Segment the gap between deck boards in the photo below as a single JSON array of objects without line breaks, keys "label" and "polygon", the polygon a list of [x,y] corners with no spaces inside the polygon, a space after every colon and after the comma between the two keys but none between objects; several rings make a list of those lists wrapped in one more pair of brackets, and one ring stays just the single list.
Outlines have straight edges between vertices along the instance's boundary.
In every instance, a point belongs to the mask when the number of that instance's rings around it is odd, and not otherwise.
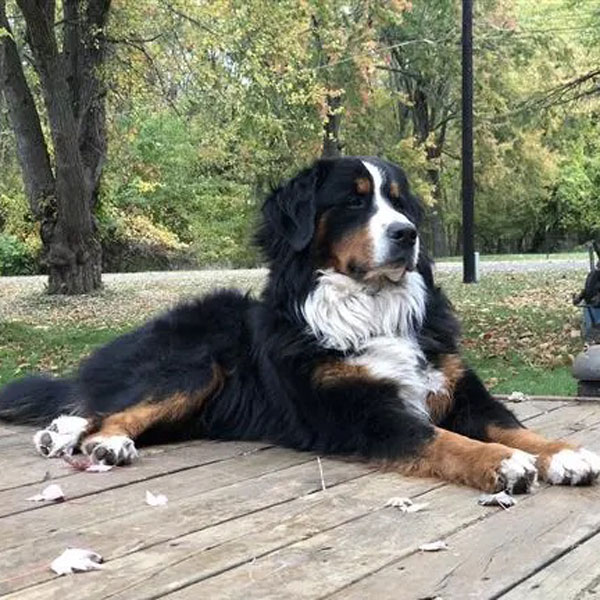
[{"label": "gap between deck boards", "polygon": [[[541,411],[543,412],[537,412],[536,414],[543,419],[543,418],[548,416],[548,411],[544,410]],[[530,409],[531,407],[529,406],[527,407],[523,407],[519,409],[518,408],[518,412],[522,412],[524,413],[528,412],[524,409]],[[129,556],[135,557],[137,552],[139,554],[140,549],[135,549],[137,550],[133,550],[134,554],[129,554]],[[244,515],[240,515],[232,518],[239,520],[244,518]],[[216,527],[220,524],[216,523],[218,524],[210,524],[206,527],[212,528]],[[262,511],[266,510],[272,507],[265,507],[257,509],[259,512]],[[86,575],[85,579],[87,582],[88,578],[94,577],[94,574],[89,574],[91,575]],[[50,590],[45,588],[46,584],[42,584],[39,586],[34,586],[44,588],[47,592]],[[273,549],[264,556],[266,556],[276,551],[276,549]],[[294,498],[289,499],[291,500],[287,500],[282,503],[289,503],[290,501],[294,501]],[[188,535],[190,535],[189,531],[188,533],[184,534],[179,537],[184,537]],[[340,525],[339,523],[335,525],[334,524],[333,528],[339,527]],[[160,544],[164,544],[169,542],[167,541],[163,541],[165,542],[157,542]],[[113,558],[109,556],[108,558],[110,559],[111,563],[112,563],[114,559]],[[555,409],[551,411],[557,410],[563,407],[557,407],[556,409]],[[421,492],[423,493],[427,493],[432,491],[431,489],[426,492]],[[375,478],[379,477],[383,477],[380,475],[376,475]],[[285,547],[289,546],[292,542],[288,543]],[[169,541],[173,542],[172,541],[177,538],[173,538]],[[234,567],[229,567],[226,571],[231,569]],[[29,597],[29,595],[27,596],[18,596],[25,598],[25,597]],[[362,518],[359,516],[355,518],[357,519]],[[43,592],[42,588],[38,591]],[[190,585],[191,581],[186,585]],[[589,422],[588,424],[588,428],[590,426]],[[212,575],[208,575],[209,578]],[[570,408],[574,408],[572,407],[567,407]],[[33,592],[33,589],[30,590]],[[535,420],[535,417],[531,417],[534,418]],[[81,580],[84,581],[84,579]],[[152,546],[147,546],[150,547]],[[90,581],[91,583],[91,578]],[[34,597],[36,596],[31,596]]]}]

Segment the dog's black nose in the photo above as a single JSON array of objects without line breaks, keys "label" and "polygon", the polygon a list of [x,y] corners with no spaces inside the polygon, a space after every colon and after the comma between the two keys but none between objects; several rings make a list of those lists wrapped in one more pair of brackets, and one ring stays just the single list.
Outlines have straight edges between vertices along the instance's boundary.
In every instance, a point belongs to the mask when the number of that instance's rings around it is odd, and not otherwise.
[{"label": "dog's black nose", "polygon": [[417,231],[414,225],[408,223],[396,222],[389,225],[387,229],[387,237],[395,243],[406,248],[414,246],[417,238]]}]

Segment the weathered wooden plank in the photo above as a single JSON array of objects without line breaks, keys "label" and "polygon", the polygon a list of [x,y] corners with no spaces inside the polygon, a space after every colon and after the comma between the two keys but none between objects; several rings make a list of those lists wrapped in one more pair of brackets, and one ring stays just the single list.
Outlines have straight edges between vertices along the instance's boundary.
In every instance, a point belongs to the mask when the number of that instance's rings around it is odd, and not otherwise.
[{"label": "weathered wooden plank", "polygon": [[565,402],[559,402],[539,400],[529,400],[527,401],[517,403],[513,402],[506,402],[506,406],[522,421],[526,421],[541,414],[553,412],[568,404]]},{"label": "weathered wooden plank", "polygon": [[32,436],[27,434],[19,433],[11,433],[1,436],[0,437],[0,447],[4,452],[4,450],[14,446],[25,447],[23,446],[28,446],[33,450]]},{"label": "weathered wooden plank", "polygon": [[[85,540],[86,527],[87,529],[91,528],[95,530],[94,532],[98,537],[99,543],[104,543],[106,540],[106,538],[111,538],[111,536],[116,539],[115,543],[119,543],[118,542],[119,537],[122,538],[122,531],[126,530],[130,527],[133,520],[129,517],[131,516],[123,514],[121,518],[116,520],[116,527],[109,531],[105,530],[104,526],[108,521],[106,520],[98,522],[97,520],[91,524],[79,529],[79,534],[80,532]],[[109,558],[115,555],[118,556],[118,552],[125,554],[134,550],[138,547],[143,547],[143,543],[141,546],[135,546],[135,539],[133,545],[127,546],[121,546],[121,549],[117,551],[117,553],[113,555],[109,555]],[[154,564],[154,568],[157,572],[150,576],[153,582],[164,567],[164,563],[158,562]],[[164,543],[160,546],[156,546],[162,550],[159,552],[154,552],[155,557],[162,556],[161,552],[165,551],[169,547],[169,543]],[[140,560],[142,565],[147,565],[147,555],[142,553],[137,553],[132,556],[132,559],[139,554],[140,556]],[[14,563],[14,567],[17,568],[23,565],[23,557],[27,555],[27,549],[23,549],[24,554],[21,555],[21,562],[17,559]],[[166,540],[172,539],[173,535],[184,535],[186,531],[184,527],[183,531],[179,529],[180,533],[170,531],[169,534],[172,537],[165,537]],[[529,414],[540,414],[539,412],[540,410],[544,411],[549,409],[545,406],[541,406],[536,409],[533,413],[529,412]],[[223,567],[222,565],[209,563],[207,566],[211,568],[219,569],[222,568],[228,568],[227,566]],[[247,546],[243,546],[246,550],[246,555],[249,548],[255,548],[257,540],[255,542]],[[143,523],[142,525],[146,531],[150,526],[150,532],[152,533],[152,523],[147,524]],[[259,496],[264,491],[260,488],[263,488],[262,481],[261,484],[256,492]],[[543,419],[545,419],[550,415],[546,414],[543,414],[537,418],[540,420],[541,418],[543,425]],[[242,510],[252,511],[255,510],[262,510],[261,508],[249,509],[242,506]],[[40,543],[44,545],[42,547],[45,551],[48,547],[47,543],[40,540]],[[569,430],[568,423],[563,428],[563,433],[568,432]],[[243,554],[244,553],[236,555],[239,560],[244,561]],[[5,556],[0,555],[0,564],[3,564]],[[238,493],[231,490],[234,499],[237,498]],[[150,543],[154,544],[158,543],[155,539],[151,539]],[[584,411],[578,411],[578,417],[581,417]],[[304,535],[312,535],[312,533],[309,529]],[[136,565],[135,558],[132,563],[133,567],[131,568],[138,568],[134,566]],[[535,419],[532,423],[532,426],[538,425]],[[32,584],[31,577],[27,582],[28,585]],[[55,519],[55,523],[61,521],[61,518]],[[514,406],[523,407],[525,403],[521,404]],[[57,549],[60,551],[58,547],[60,544],[57,539]],[[470,490],[467,491],[472,494],[477,493]],[[244,511],[236,515],[240,516],[244,514]],[[49,583],[42,586],[46,590],[45,585],[54,585]],[[202,527],[210,526],[210,522],[209,525],[202,524]],[[185,580],[185,574],[182,574],[183,580]],[[346,465],[345,468],[351,467],[350,465]],[[177,517],[172,520],[177,522]],[[187,480],[185,483],[186,487],[188,486]],[[102,507],[98,507],[100,511],[102,511]],[[521,418],[528,418],[524,417],[521,413]],[[265,506],[264,501],[262,508],[266,507]],[[593,417],[587,417],[592,420],[593,420]],[[200,523],[204,522],[200,518]],[[171,507],[175,506],[172,502]],[[226,517],[229,518],[236,518],[235,516],[233,517]],[[20,585],[24,584],[21,580]],[[181,477],[182,482],[183,481],[184,477]],[[401,478],[398,478],[399,483],[400,482]],[[225,558],[230,555],[226,554]],[[160,491],[164,490],[156,488]],[[68,522],[72,522],[70,518]],[[410,482],[415,481],[413,480],[409,480]],[[327,463],[330,461],[323,461]],[[94,545],[92,544],[85,544],[88,545]],[[377,477],[383,477],[382,475]],[[201,495],[200,499],[201,501],[202,497]],[[270,506],[268,503],[266,506]],[[96,509],[95,505],[94,507],[95,511]],[[248,560],[247,556],[245,560]],[[30,562],[27,564],[31,564],[31,560]],[[231,564],[226,562],[225,564]],[[185,475],[187,478],[187,473]],[[192,485],[190,488],[194,487]],[[252,556],[250,556],[251,561]],[[564,423],[564,421],[560,420]],[[242,494],[244,497],[246,496]],[[243,518],[241,521],[243,522]],[[541,428],[537,427],[539,429]],[[189,531],[189,525],[188,528]]]},{"label": "weathered wooden plank", "polygon": [[0,491],[17,488],[21,486],[30,485],[67,475],[73,471],[62,461],[46,460],[35,454],[32,447],[24,446],[12,446],[2,451],[2,473],[0,479]]},{"label": "weathered wooden plank", "polygon": [[[359,577],[384,566],[398,557],[410,553],[421,543],[435,539],[444,531],[451,530],[481,517],[483,511],[475,502],[475,491],[461,487],[447,486],[433,491],[419,498],[430,503],[427,511],[404,515],[390,508],[380,509],[267,555],[178,591],[165,597],[171,599],[184,600],[200,598],[243,598],[247,600],[260,599],[292,598],[296,600],[321,598]],[[399,594],[396,588],[395,597],[410,598]],[[369,595],[362,598],[378,598]]]},{"label": "weathered wooden plank", "polygon": [[[169,496],[169,505],[159,508],[149,507],[144,504],[144,487],[133,485],[118,491],[119,495],[109,499],[110,491],[95,498],[88,497],[87,510],[93,509],[100,516],[67,530],[49,531],[47,537],[15,547],[12,551],[0,552],[0,564],[7,575],[0,580],[0,594],[51,579],[53,575],[47,571],[31,573],[31,565],[46,564],[67,546],[91,547],[108,559],[112,559],[251,513],[298,498],[321,488],[321,483],[317,461],[307,455],[275,449],[237,459],[235,467],[228,474],[226,462],[196,470],[203,472],[204,480],[188,480],[190,472],[166,485],[167,477],[156,490]],[[326,478],[331,485],[370,473],[370,469],[363,465],[331,460],[322,460]],[[116,500],[122,504],[128,503],[129,511],[113,507]],[[64,521],[53,519],[48,524]],[[73,517],[67,512],[70,524]],[[180,488],[179,497],[174,486]],[[36,512],[24,516],[35,517]],[[235,534],[235,529],[229,529],[230,534]]]},{"label": "weathered wooden plank", "polygon": [[[556,554],[564,550],[600,526],[600,517],[596,510],[600,496],[597,489],[577,489],[554,488],[541,490],[537,495],[522,499],[517,506],[509,511],[496,510],[497,514],[445,538],[449,546],[449,551],[433,554],[417,553],[365,578],[357,583],[341,590],[332,598],[348,600],[364,599],[366,592],[381,600],[396,598],[399,585],[410,598],[432,597],[455,598],[492,598]],[[572,598],[568,594],[561,598]]]},{"label": "weathered wooden plank", "polygon": [[[528,401],[532,400],[535,401],[560,402],[583,402],[587,403],[594,402],[600,402],[599,397],[583,396],[556,396],[548,395],[546,396],[529,396]],[[510,395],[504,394],[495,394],[494,397],[502,401],[509,401]]]},{"label": "weathered wooden plank", "polygon": [[206,441],[189,443],[184,445],[158,446],[141,450],[141,460],[131,467],[118,468],[106,473],[80,473],[59,459],[48,460],[37,457],[39,463],[47,467],[48,478],[37,483],[0,491],[0,517],[25,511],[41,509],[41,505],[27,502],[26,498],[38,493],[49,480],[58,480],[69,500],[134,483],[148,480],[168,474],[231,458],[267,448],[266,444],[250,442],[212,442]]},{"label": "weathered wooden plank", "polygon": [[[36,510],[20,513],[0,519],[0,537],[3,541],[0,556],[4,556],[2,550],[20,546],[29,541],[34,542],[56,532],[57,527],[61,527],[69,533],[84,526],[125,515],[129,518],[141,508],[145,508],[144,497],[146,489],[157,490],[170,496],[175,505],[178,499],[186,499],[204,491],[217,488],[311,460],[310,455],[289,452],[274,448],[239,457],[190,468],[183,473],[168,473],[155,478],[110,489],[101,489],[96,493],[85,495],[74,500],[56,504],[43,504]],[[81,473],[86,478],[94,478],[102,484],[101,480],[106,478],[107,473]],[[64,490],[68,500],[69,488],[64,486]]]},{"label": "weathered wooden plank", "polygon": [[[419,544],[454,532],[482,519],[488,514],[497,515],[497,509],[485,509],[476,505],[477,492],[449,486],[422,497],[432,503],[431,509],[425,513],[415,513],[406,524],[419,524],[414,531],[402,529],[399,540],[397,535],[385,535],[389,527],[378,511],[324,534],[318,535],[254,561],[252,565],[231,570],[168,596],[178,600],[212,596],[218,589],[227,590],[226,598],[274,598],[279,597],[312,598],[322,597],[394,562],[393,558],[414,553]],[[563,422],[562,429],[550,421],[535,428],[543,431],[548,427],[561,434],[570,431],[569,422]],[[586,493],[594,495],[592,502],[597,500],[598,488],[584,490],[547,490],[558,493],[571,492],[576,498]],[[589,430],[578,434],[579,442],[597,441],[597,432]],[[579,419],[594,420],[595,408],[585,407],[578,414]],[[380,597],[366,586],[357,593],[356,598]],[[402,579],[387,587],[396,599]],[[568,496],[556,502],[557,507],[570,506]],[[600,520],[600,515],[596,518],[590,516],[588,528]],[[539,493],[524,499],[528,502],[539,497]],[[467,536],[467,540],[472,545],[477,536]],[[340,600],[347,597],[344,590],[339,595]],[[545,422],[547,415],[542,415],[538,420]],[[531,544],[532,536],[527,536],[526,543]],[[321,555],[322,548],[332,549]],[[424,594],[405,597],[428,597]],[[326,557],[326,564],[321,560],[321,556]],[[460,593],[456,597],[466,597]],[[435,501],[440,504],[434,508]]]},{"label": "weathered wooden plank", "polygon": [[600,553],[600,534],[597,533],[590,539],[575,548],[558,560],[550,564],[505,594],[500,597],[504,600],[554,600],[579,599],[596,597],[600,590],[600,564],[598,560]]},{"label": "weathered wooden plank", "polygon": [[36,429],[35,427],[24,425],[17,425],[4,422],[1,422],[0,427],[0,436],[16,434],[26,435],[32,437]]},{"label": "weathered wooden plank", "polygon": [[[332,597],[341,600],[357,600],[363,598],[366,591],[383,600],[398,597],[391,592],[402,585],[407,597],[482,598],[494,597],[513,584],[539,568],[600,527],[600,514],[597,509],[600,498],[600,485],[587,488],[574,488],[545,486],[532,495],[520,497],[517,506],[508,511],[487,508],[489,517],[444,538],[450,547],[449,551],[430,555],[414,554],[385,568],[342,590]],[[594,428],[569,437],[578,443],[598,445],[598,430]],[[563,594],[560,598],[571,598],[570,594]]]},{"label": "weathered wooden plank", "polygon": [[588,428],[599,423],[600,423],[600,403],[568,403],[556,410],[538,416],[531,420],[526,421],[527,426],[542,433],[549,438],[560,438],[571,433]]},{"label": "weathered wooden plank", "polygon": [[[331,486],[324,492],[320,490],[242,517],[224,522],[162,544],[108,562],[103,572],[82,578],[77,592],[88,600],[94,600],[110,596],[111,600],[153,598],[206,578],[225,569],[259,557],[263,554],[351,520],[369,511],[382,508],[389,497],[397,492],[408,497],[423,493],[440,485],[433,480],[405,479],[401,482],[392,474],[371,474],[336,485],[336,479],[330,482]],[[59,579],[35,588],[21,591],[15,596],[24,599],[46,598],[53,594],[58,597],[69,590],[70,582]],[[396,520],[403,518],[399,512],[393,509]]]}]

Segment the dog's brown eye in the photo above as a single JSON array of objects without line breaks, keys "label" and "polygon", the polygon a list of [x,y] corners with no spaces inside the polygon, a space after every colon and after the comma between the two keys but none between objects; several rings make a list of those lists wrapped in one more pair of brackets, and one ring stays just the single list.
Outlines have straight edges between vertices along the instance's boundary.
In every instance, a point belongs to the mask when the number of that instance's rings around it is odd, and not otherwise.
[{"label": "dog's brown eye", "polygon": [[365,200],[364,198],[353,196],[355,197],[351,197],[347,200],[346,205],[349,208],[356,209],[363,208],[365,204]]}]

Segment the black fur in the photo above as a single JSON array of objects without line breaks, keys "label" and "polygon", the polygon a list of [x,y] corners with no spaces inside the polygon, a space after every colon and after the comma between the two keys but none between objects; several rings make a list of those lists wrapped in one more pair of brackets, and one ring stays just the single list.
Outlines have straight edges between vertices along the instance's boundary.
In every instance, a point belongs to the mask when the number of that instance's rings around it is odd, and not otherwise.
[{"label": "black fur", "polygon": [[[222,291],[180,306],[100,349],[84,362],[72,380],[30,378],[8,385],[0,394],[0,419],[41,423],[71,409],[84,416],[100,417],[121,411],[143,401],[158,402],[176,393],[192,396],[209,385],[215,365],[225,374],[225,386],[198,410],[180,422],[157,425],[136,442],[168,441],[184,437],[205,437],[227,439],[262,439],[298,449],[390,459],[413,455],[435,435],[433,425],[410,410],[399,395],[395,383],[360,378],[328,387],[317,385],[312,378],[316,368],[326,361],[342,357],[340,352],[323,348],[309,332],[297,308],[315,285],[318,252],[312,243],[318,218],[328,212],[334,236],[342,236],[365,221],[371,208],[354,197],[353,180],[364,168],[358,158],[319,162],[276,190],[266,199],[257,238],[270,267],[267,285],[260,301],[233,291]],[[422,252],[417,267],[427,285],[427,312],[417,338],[428,361],[437,366],[441,355],[457,353],[459,327],[447,298],[434,283],[430,260]],[[458,386],[455,408],[442,425],[474,437],[481,437],[485,422],[516,423],[489,395],[471,371]],[[393,203],[418,226],[423,212],[417,199],[411,194],[404,174],[397,166],[372,158],[389,178],[399,182],[400,196]]]},{"label": "black fur", "polygon": [[45,426],[55,417],[61,414],[71,412],[77,408],[75,384],[71,379],[59,379],[46,375],[34,375],[11,382],[0,391],[0,418],[8,422]]}]

